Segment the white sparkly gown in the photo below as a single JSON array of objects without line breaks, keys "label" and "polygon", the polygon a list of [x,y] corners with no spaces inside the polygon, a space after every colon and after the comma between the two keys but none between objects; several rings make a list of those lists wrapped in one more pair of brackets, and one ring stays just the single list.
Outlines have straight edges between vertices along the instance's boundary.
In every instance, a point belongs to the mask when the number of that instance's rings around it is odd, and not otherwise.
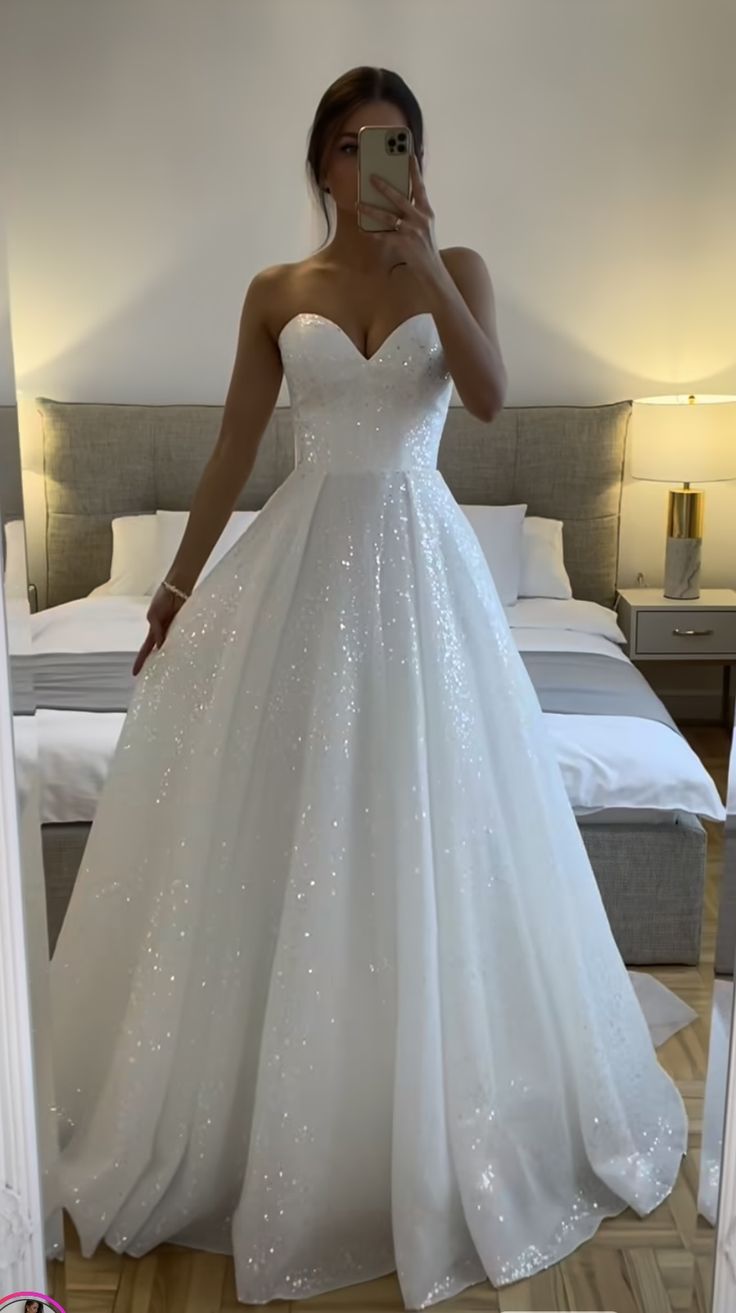
[{"label": "white sparkly gown", "polygon": [[306,312],[290,319],[279,338],[295,421],[296,467],[234,546],[184,605],[138,677],[52,963],[53,1031],[61,1153],[45,1184],[48,1210],[68,1209],[88,1257],[100,1242],[138,1257],[165,1241],[234,1255],[237,1295],[245,1304],[304,1298],[396,1271],[406,1308],[423,1308],[487,1279],[499,1287],[559,1261],[626,1206],[646,1215],[672,1191],[686,1146],[687,1118],[679,1092],[659,1063],[644,1012],[616,947],[540,708],[478,541],[435,465],[452,386],[433,317],[422,313],[403,322],[369,360],[331,320]]}]

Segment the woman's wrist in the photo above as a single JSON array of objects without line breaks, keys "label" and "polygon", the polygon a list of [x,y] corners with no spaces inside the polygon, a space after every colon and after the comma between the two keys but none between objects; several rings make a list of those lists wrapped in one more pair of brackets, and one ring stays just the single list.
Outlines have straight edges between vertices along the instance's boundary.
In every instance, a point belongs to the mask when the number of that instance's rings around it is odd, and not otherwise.
[{"label": "woman's wrist", "polygon": [[190,572],[173,563],[162,578],[172,585],[190,595],[193,590],[196,579],[192,580]]},{"label": "woman's wrist", "polygon": [[182,600],[186,600],[191,594],[192,589],[185,589],[175,582],[167,575],[161,582],[166,591]]}]

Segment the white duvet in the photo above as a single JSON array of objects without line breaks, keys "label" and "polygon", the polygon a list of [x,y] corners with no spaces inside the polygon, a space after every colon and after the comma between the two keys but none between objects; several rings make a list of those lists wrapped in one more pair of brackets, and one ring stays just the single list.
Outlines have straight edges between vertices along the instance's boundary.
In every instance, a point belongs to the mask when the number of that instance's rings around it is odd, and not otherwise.
[{"label": "white duvet", "polygon": [[[713,780],[685,739],[665,724],[638,717],[545,713],[571,803],[578,814],[602,820],[653,819],[684,811],[723,822],[726,812]],[[42,822],[92,821],[124,718],[124,713],[41,710],[36,715]],[[33,651],[38,653],[130,651],[132,661],[147,632],[146,612],[151,600],[149,596],[107,596],[78,599],[30,616]],[[524,598],[504,609],[519,650],[561,650],[604,653],[613,661],[628,660],[621,647],[625,641],[612,610],[581,599]],[[22,761],[28,735],[16,732],[16,750]]]}]

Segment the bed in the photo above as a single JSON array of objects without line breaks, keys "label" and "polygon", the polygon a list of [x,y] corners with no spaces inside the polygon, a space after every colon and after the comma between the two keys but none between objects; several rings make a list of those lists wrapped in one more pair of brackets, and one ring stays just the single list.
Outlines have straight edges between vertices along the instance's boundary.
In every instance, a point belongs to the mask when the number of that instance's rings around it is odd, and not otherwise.
[{"label": "bed", "polygon": [[[700,949],[707,840],[701,818],[724,820],[716,787],[660,700],[626,656],[615,613],[622,476],[631,402],[593,407],[522,407],[505,409],[490,427],[456,406],[449,409],[438,466],[458,502],[467,506],[527,504],[527,515],[557,518],[563,522],[564,556],[573,596],[568,600],[524,596],[505,608],[508,622],[536,689],[616,940],[627,965],[696,964]],[[131,661],[146,632],[147,595],[89,596],[110,574],[113,517],[186,510],[216,437],[223,409],[218,406],[73,403],[37,398],[42,424],[47,513],[45,607],[32,617],[32,655],[36,693],[43,854],[51,950],[65,912],[132,686]],[[258,511],[294,466],[290,407],[278,406],[274,412],[236,509]]]}]

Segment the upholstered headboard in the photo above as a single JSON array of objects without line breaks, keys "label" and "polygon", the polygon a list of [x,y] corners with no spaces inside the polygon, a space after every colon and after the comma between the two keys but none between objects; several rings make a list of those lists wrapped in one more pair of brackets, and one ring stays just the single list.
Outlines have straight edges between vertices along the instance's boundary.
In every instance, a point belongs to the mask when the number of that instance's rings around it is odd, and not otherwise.
[{"label": "upholstered headboard", "polygon": [[[38,397],[37,405],[42,418],[46,506],[47,607],[81,597],[109,577],[112,549],[111,519],[120,515],[189,508],[199,478],[216,440],[224,408],[213,405],[141,405],[63,402]],[[613,606],[617,575],[621,494],[626,439],[632,406],[630,400],[599,406],[508,407],[489,425],[474,418],[461,406],[450,408],[440,448],[439,468],[457,501],[466,504],[528,503],[528,514],[562,519],[565,562],[575,596]],[[254,468],[237,501],[236,509],[259,509],[295,466],[290,406],[276,407],[261,442]]]},{"label": "upholstered headboard", "polygon": [[0,510],[3,522],[24,517],[17,405],[5,405],[0,407]]}]

